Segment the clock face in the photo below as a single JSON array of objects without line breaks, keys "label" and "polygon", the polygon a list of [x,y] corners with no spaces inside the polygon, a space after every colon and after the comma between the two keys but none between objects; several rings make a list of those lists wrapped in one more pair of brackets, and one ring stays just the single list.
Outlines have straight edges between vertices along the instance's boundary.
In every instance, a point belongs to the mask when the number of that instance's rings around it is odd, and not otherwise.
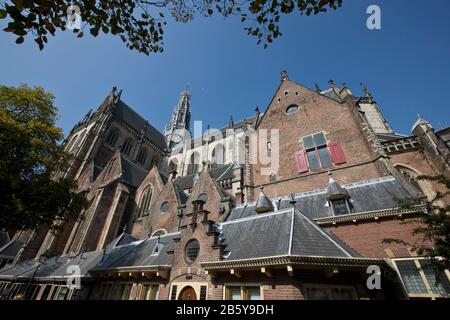
[{"label": "clock face", "polygon": [[176,143],[179,143],[182,139],[183,138],[179,135],[176,134],[172,136],[172,141]]}]

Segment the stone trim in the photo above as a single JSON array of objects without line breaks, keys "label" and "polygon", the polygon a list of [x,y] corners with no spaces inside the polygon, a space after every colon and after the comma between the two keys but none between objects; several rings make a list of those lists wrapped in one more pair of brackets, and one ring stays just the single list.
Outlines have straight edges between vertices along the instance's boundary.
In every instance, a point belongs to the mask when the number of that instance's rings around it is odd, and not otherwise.
[{"label": "stone trim", "polygon": [[427,213],[425,205],[417,205],[410,208],[395,208],[364,212],[360,213],[356,213],[337,216],[328,217],[313,219],[317,224],[321,226],[334,225],[343,223],[363,221],[370,220],[378,220],[379,218],[396,217],[400,217],[407,216],[417,214],[425,214]]},{"label": "stone trim", "polygon": [[258,268],[262,266],[274,266],[297,265],[341,266],[352,267],[366,267],[370,265],[385,265],[386,263],[384,259],[371,258],[337,257],[310,256],[281,255],[283,256],[276,256],[260,258],[231,260],[208,262],[202,262],[201,267],[206,270],[217,271],[222,270],[226,270],[234,268],[245,268],[249,269]]}]

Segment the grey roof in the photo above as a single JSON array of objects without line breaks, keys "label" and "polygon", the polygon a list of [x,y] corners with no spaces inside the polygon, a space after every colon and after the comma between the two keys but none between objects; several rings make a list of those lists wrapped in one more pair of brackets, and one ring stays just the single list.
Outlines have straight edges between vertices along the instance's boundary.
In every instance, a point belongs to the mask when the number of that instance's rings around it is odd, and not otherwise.
[{"label": "grey roof", "polygon": [[113,247],[125,245],[140,240],[130,234],[123,232],[123,233],[113,240],[107,245],[106,249],[112,249]]},{"label": "grey roof", "polygon": [[173,185],[177,196],[181,204],[185,204],[187,201],[189,196],[186,194],[177,182],[178,181],[173,181]]},{"label": "grey roof", "polygon": [[123,121],[136,130],[136,131],[140,132],[145,129],[144,136],[159,148],[163,151],[167,147],[165,139],[162,133],[160,132],[150,124],[130,107],[120,99],[119,99],[114,110],[114,115],[119,119]]},{"label": "grey roof", "polygon": [[15,258],[17,254],[24,245],[24,242],[23,242],[19,240],[13,240],[11,241],[0,248],[0,259],[11,260]]},{"label": "grey roof", "polygon": [[247,259],[286,255],[313,256],[346,257],[359,256],[355,251],[350,248],[341,240],[337,241],[308,218],[298,211],[293,208],[289,208],[273,213],[261,214],[257,216],[225,222],[217,225],[217,229],[220,231],[220,238],[221,243],[226,245],[223,258],[227,260]]},{"label": "grey roof", "polygon": [[[151,237],[145,240],[135,242],[129,245],[123,246],[122,254],[116,254],[114,257],[110,256],[102,263],[97,265],[92,271],[98,271],[119,269],[121,268],[159,266],[165,266],[169,265],[169,257],[166,252],[174,249],[174,238],[179,237],[179,232],[175,233],[168,234],[158,237]],[[158,243],[159,240],[159,249],[157,253],[155,253],[155,248]],[[122,249],[120,248],[116,248],[115,250]]]},{"label": "grey roof", "polygon": [[[394,199],[408,198],[412,197],[393,176],[387,176],[386,177],[378,178],[345,185],[343,185],[349,194],[352,207],[352,213],[356,213],[386,209],[399,207]],[[330,208],[326,206],[327,202],[326,189],[319,189],[319,190],[297,194],[294,196],[296,209],[308,217],[313,219],[332,216]],[[232,220],[257,215],[254,203],[249,203],[233,208],[227,220]],[[280,200],[273,199],[275,208],[282,209],[290,207],[291,197],[285,197]]]},{"label": "grey roof", "polygon": [[34,260],[29,260],[21,262],[17,264],[11,264],[7,265],[3,268],[0,271],[0,279],[9,278],[13,278],[21,276],[25,274],[31,274],[34,269],[37,265],[38,263],[37,259],[32,259]]},{"label": "grey roof", "polygon": [[138,187],[142,182],[144,180],[148,173],[148,171],[144,168],[138,165],[127,159],[122,155],[121,156],[121,161],[123,173],[122,177],[124,181],[135,187]]},{"label": "grey roof", "polygon": [[0,232],[0,248],[1,248],[5,245],[10,242],[10,238],[7,232],[1,231]]},{"label": "grey roof", "polygon": [[334,89],[331,88],[324,91],[320,92],[320,94],[325,96],[338,102],[342,102],[343,101],[341,97],[336,93]]},{"label": "grey roof", "polygon": [[[219,167],[209,170],[211,176],[217,181],[221,181],[231,179],[233,178],[233,168],[234,164],[226,164],[228,165],[223,165]],[[191,174],[193,175],[189,175],[181,177],[180,177],[175,180],[182,189],[184,190],[192,188],[194,184],[194,176],[197,174]]]}]

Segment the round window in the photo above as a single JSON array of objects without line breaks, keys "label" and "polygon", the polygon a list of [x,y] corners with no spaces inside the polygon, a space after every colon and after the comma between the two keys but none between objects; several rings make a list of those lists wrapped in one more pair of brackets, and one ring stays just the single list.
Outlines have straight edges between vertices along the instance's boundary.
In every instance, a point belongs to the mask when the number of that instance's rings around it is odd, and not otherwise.
[{"label": "round window", "polygon": [[286,113],[289,115],[290,115],[294,114],[298,112],[299,108],[297,105],[291,105],[286,109]]},{"label": "round window", "polygon": [[187,244],[185,250],[186,259],[190,262],[194,262],[197,258],[199,254],[200,248],[200,246],[198,240],[194,239],[192,240],[190,240]]},{"label": "round window", "polygon": [[169,203],[170,202],[166,201],[162,203],[160,209],[161,212],[163,213],[167,213],[169,209]]}]

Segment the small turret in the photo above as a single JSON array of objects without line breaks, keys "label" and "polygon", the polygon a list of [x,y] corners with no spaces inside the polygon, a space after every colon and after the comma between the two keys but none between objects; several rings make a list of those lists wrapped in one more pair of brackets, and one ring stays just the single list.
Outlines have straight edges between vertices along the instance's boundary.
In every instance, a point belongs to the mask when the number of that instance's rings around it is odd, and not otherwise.
[{"label": "small turret", "polygon": [[256,205],[255,211],[259,213],[269,212],[274,211],[274,208],[272,202],[266,195],[263,190],[264,188],[262,185],[260,188],[260,192]]}]

